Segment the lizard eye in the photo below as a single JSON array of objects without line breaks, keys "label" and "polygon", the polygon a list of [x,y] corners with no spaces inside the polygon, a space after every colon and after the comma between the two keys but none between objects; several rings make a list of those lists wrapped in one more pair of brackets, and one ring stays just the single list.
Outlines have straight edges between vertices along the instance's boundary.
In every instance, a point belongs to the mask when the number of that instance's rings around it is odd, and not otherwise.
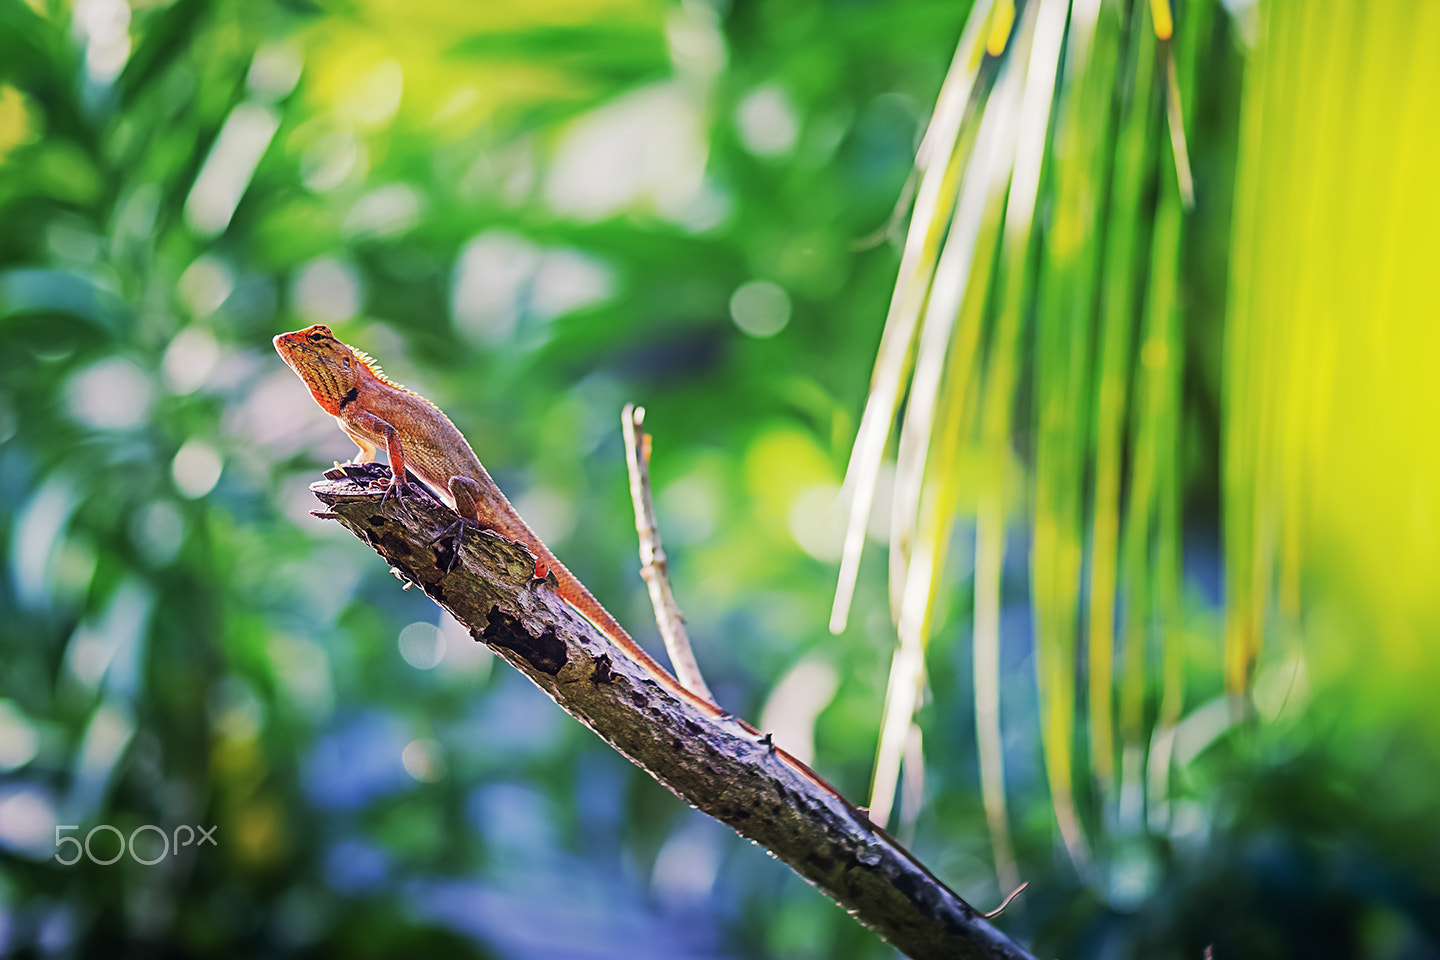
[{"label": "lizard eye", "polygon": [[351,366],[351,362],[350,357],[346,356],[342,358],[342,366],[345,370],[349,370]]}]

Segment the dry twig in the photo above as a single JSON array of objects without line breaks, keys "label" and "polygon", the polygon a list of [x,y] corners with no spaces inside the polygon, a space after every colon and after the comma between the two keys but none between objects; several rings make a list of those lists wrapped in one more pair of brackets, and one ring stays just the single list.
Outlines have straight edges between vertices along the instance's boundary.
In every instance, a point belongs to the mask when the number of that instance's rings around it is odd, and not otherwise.
[{"label": "dry twig", "polygon": [[627,403],[622,414],[631,495],[636,521],[642,577],[646,582],[659,629],[677,679],[686,689],[714,703],[715,699],[704,680],[690,644],[684,621],[669,584],[667,559],[662,546],[654,506],[648,469],[650,457],[651,436],[641,431],[645,408]]}]

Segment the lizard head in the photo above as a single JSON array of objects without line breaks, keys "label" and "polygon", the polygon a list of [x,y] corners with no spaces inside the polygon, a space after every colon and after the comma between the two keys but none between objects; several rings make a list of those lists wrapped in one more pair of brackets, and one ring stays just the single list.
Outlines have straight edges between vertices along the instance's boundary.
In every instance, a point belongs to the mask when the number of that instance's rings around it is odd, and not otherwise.
[{"label": "lizard head", "polygon": [[306,384],[318,404],[330,414],[338,416],[349,402],[355,400],[359,383],[371,370],[371,362],[369,358],[336,339],[328,327],[317,324],[301,330],[280,334],[273,339],[274,346],[283,360]]}]

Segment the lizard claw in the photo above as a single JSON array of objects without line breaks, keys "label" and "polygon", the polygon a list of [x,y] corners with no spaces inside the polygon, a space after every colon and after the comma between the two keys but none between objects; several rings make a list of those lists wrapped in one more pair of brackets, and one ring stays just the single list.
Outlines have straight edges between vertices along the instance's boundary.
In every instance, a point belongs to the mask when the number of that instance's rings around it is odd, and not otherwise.
[{"label": "lizard claw", "polygon": [[403,498],[415,494],[410,485],[402,479],[392,479],[388,483],[385,490],[382,494],[380,506],[383,508],[387,502],[392,500],[403,506]]},{"label": "lizard claw", "polygon": [[431,542],[432,546],[447,540],[451,541],[449,549],[443,553],[437,550],[437,561],[445,572],[452,572],[458,562],[466,526],[470,521],[463,517],[458,517],[454,523],[439,534]]}]

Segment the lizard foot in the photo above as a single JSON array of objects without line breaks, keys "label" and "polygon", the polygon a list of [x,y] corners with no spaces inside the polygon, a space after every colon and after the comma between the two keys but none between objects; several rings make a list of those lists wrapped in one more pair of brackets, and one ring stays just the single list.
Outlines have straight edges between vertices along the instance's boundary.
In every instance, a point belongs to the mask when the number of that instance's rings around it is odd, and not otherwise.
[{"label": "lizard foot", "polygon": [[462,517],[457,517],[456,521],[437,536],[431,542],[432,547],[444,541],[448,541],[448,547],[436,550],[436,562],[447,573],[453,571],[458,562],[466,526],[474,522]]},{"label": "lizard foot", "polygon": [[403,507],[404,498],[415,494],[413,487],[403,479],[392,478],[386,485],[385,490],[382,494],[380,505],[382,509],[388,501],[393,501]]}]

